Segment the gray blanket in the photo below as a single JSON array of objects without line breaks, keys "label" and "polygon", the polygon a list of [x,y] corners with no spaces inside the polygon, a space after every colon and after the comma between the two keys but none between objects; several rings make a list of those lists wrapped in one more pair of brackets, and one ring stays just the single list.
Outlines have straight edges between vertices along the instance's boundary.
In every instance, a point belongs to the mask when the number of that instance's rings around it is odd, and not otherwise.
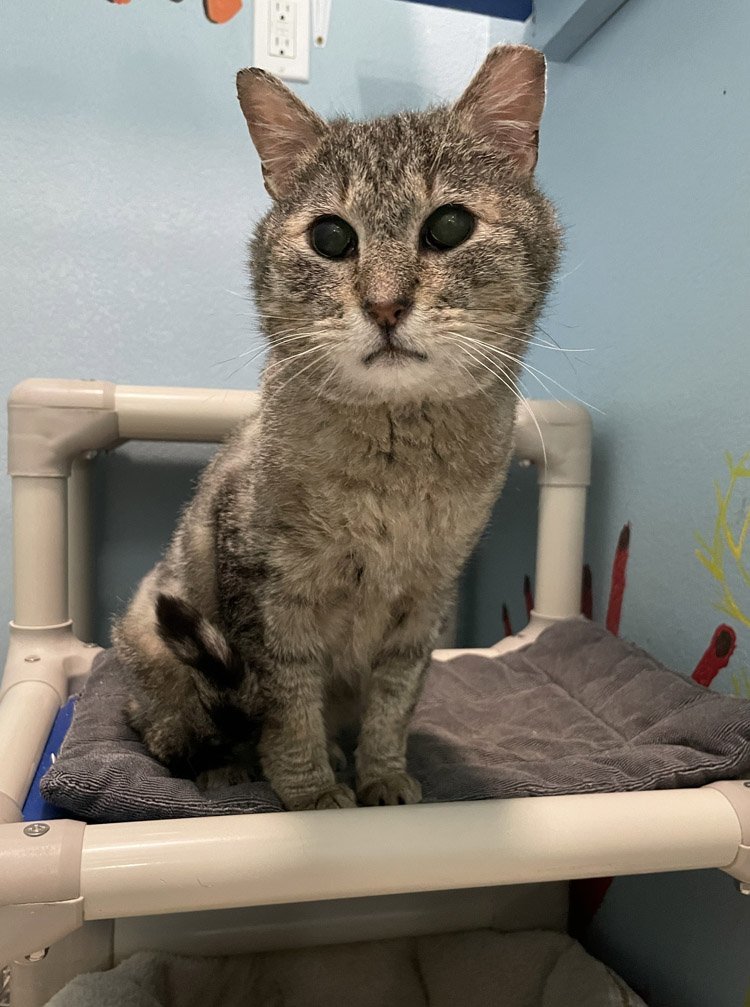
[{"label": "gray blanket", "polygon": [[[448,662],[433,662],[413,723],[409,744],[409,769],[421,781],[427,802],[700,786],[712,781],[750,774],[750,701],[713,693],[666,669],[647,654],[586,621],[576,620],[552,626],[533,644],[501,658],[467,653]],[[150,757],[122,715],[124,701],[133,685],[110,651],[98,656],[59,756],[41,782],[42,796],[71,815],[95,822],[276,811],[282,808],[270,785],[262,779],[201,793],[192,780],[174,778]]]}]

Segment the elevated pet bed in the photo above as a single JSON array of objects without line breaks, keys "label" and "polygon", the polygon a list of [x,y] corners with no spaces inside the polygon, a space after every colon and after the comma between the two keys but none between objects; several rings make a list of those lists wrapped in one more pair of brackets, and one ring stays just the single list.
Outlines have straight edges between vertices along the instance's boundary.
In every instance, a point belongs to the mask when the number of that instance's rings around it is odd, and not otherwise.
[{"label": "elevated pet bed", "polygon": [[[409,769],[421,782],[426,803],[645,790],[702,785],[750,772],[750,702],[716,694],[664,668],[646,654],[604,630],[582,619],[555,623],[524,648],[502,655],[463,654],[433,663],[410,730]],[[173,778],[151,757],[129,725],[123,709],[136,684],[110,651],[98,656],[62,750],[41,781],[42,797],[66,813],[89,822],[113,822],[281,811],[282,805],[266,781],[248,782],[201,792],[192,780]]]},{"label": "elevated pet bed", "polygon": [[[630,647],[619,666],[609,648],[624,646],[583,623],[570,623],[579,610],[585,497],[589,477],[590,423],[580,406],[532,402],[535,419],[519,413],[516,454],[538,465],[540,487],[535,610],[525,631],[485,651],[439,651],[414,733],[413,765],[426,782],[430,803],[409,807],[240,815],[232,804],[208,818],[186,798],[181,818],[86,824],[71,818],[24,822],[22,810],[48,738],[62,706],[82,688],[97,658],[91,696],[109,659],[86,643],[91,608],[85,577],[89,533],[84,452],[111,448],[128,439],[215,441],[257,407],[257,394],[230,391],[123,387],[100,382],[30,381],[13,391],[9,409],[9,469],[13,478],[15,615],[0,702],[0,931],[0,964],[50,946],[55,978],[38,966],[50,990],[78,971],[112,962],[112,924],[91,922],[170,913],[180,923],[236,907],[296,908],[295,923],[286,909],[274,925],[276,938],[297,928],[303,903],[315,903],[318,918],[315,940],[335,932],[337,941],[364,939],[382,897],[405,893],[419,905],[421,933],[454,930],[457,910],[475,890],[479,907],[482,887],[620,874],[720,867],[750,893],[750,787],[730,778],[748,771],[747,704],[696,690]],[[571,761],[552,760],[542,741],[528,732],[512,764],[504,757],[520,704],[497,720],[497,735],[482,734],[481,758],[470,755],[462,725],[443,718],[445,689],[471,703],[470,684],[488,691],[499,708],[537,680],[541,726],[554,746],[563,706],[580,708],[570,722]],[[416,932],[410,908],[390,915],[381,935]],[[46,787],[73,768],[75,734],[70,734],[71,750],[48,777]],[[116,793],[94,812],[71,804],[91,818],[115,817]],[[608,682],[621,684],[608,700],[593,665],[599,659]],[[578,664],[566,659],[565,679],[560,678],[563,649],[581,644]],[[364,896],[373,910],[353,912],[351,903]],[[55,958],[55,943],[78,951]],[[608,782],[621,792],[602,793]],[[635,683],[623,672],[637,668]]]}]

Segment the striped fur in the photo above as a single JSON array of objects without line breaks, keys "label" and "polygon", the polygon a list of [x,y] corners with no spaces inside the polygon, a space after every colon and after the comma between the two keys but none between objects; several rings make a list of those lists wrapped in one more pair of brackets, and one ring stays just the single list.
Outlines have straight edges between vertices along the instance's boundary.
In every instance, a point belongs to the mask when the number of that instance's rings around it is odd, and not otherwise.
[{"label": "striped fur", "polygon": [[[557,264],[559,233],[552,209],[533,183],[538,123],[544,96],[544,59],[524,46],[496,49],[456,106],[356,123],[320,120],[280,83],[261,71],[243,71],[237,79],[240,99],[274,204],[255,232],[251,266],[259,317],[270,346],[259,417],[235,432],[204,473],[163,560],[147,575],[114,631],[115,647],[141,683],[131,718],[154,756],[197,775],[201,761],[244,761],[243,738],[260,719],[259,754],[264,773],[290,809],[419,801],[420,785],[406,773],[406,733],[436,638],[454,598],[458,574],[490,515],[511,458],[517,383],[523,356]],[[444,253],[424,246],[421,237],[428,215],[444,205],[461,204],[473,214],[476,224],[465,243]],[[340,261],[316,254],[309,235],[316,220],[328,214],[343,217],[357,233],[357,245]],[[356,794],[336,778],[331,762],[338,734],[352,723],[357,727]]]}]

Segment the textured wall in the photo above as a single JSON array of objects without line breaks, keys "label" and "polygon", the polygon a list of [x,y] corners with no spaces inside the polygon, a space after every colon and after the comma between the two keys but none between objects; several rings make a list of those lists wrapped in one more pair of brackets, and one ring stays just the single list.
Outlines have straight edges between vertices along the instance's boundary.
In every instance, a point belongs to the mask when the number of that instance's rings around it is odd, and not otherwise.
[{"label": "textured wall", "polygon": [[[621,524],[633,521],[633,547],[623,632],[678,668],[690,671],[719,620],[712,581],[693,556],[693,531],[710,532],[716,516],[712,480],[726,481],[722,453],[750,450],[747,402],[748,234],[750,230],[750,142],[747,119],[750,68],[745,51],[750,22],[747,0],[727,0],[719,6],[693,0],[630,0],[566,66],[552,68],[549,107],[542,138],[541,176],[569,226],[566,266],[544,328],[563,345],[594,346],[596,352],[569,359],[555,351],[536,350],[532,363],[606,412],[596,420],[596,464],[588,547],[601,615],[612,552]],[[209,26],[197,1],[139,0],[122,7],[99,0],[37,0],[2,7],[3,56],[0,62],[0,287],[1,319],[0,396],[27,375],[98,377],[127,382],[255,386],[257,363],[237,370],[255,332],[245,292],[244,241],[266,203],[258,168],[233,96],[233,72],[251,61],[250,4],[227,26]],[[750,900],[739,900],[726,877],[713,873],[615,881],[592,935],[595,945],[642,989],[653,1007],[739,1007],[749,980]],[[299,89],[320,111],[365,114],[453,95],[480,59],[488,38],[488,19],[388,0],[335,0],[329,47],[313,54],[313,81]],[[165,539],[202,451],[130,448],[96,467],[107,514],[98,519],[102,615],[117,605]],[[508,596],[520,621],[520,583],[532,531],[526,523],[523,548],[500,577],[510,538],[496,528],[486,541],[470,586],[477,603],[471,633],[486,640],[499,635],[499,597]],[[0,622],[9,619],[9,487],[0,490]],[[736,619],[741,649],[716,684],[728,690],[748,661],[748,633]],[[525,509],[524,474],[501,506],[520,517]],[[748,505],[740,490],[737,513]]]},{"label": "textured wall", "polygon": [[[555,353],[550,373],[605,412],[596,417],[597,481],[592,495],[591,554],[598,564],[600,592],[620,526],[631,519],[634,537],[623,629],[660,658],[691,670],[722,616],[711,606],[715,596],[710,578],[694,556],[696,530],[708,535],[715,521],[714,479],[726,483],[725,450],[738,458],[750,449],[748,358],[750,191],[750,136],[746,106],[750,75],[742,34],[750,28],[750,7],[742,0],[723,3],[721,17],[699,0],[677,5],[673,0],[630,0],[568,64],[552,68],[541,174],[569,226],[564,275],[545,326],[560,342],[596,348],[575,364],[575,375]],[[749,628],[736,621],[741,645],[734,664],[748,663]],[[734,505],[741,510],[741,486]],[[728,671],[718,684],[729,686]]]},{"label": "textured wall", "polygon": [[[677,669],[690,673],[719,622],[728,622],[737,633],[739,648],[712,688],[750,693],[750,625],[713,607],[721,591],[694,555],[696,530],[711,539],[717,513],[713,480],[728,488],[725,450],[737,459],[750,450],[748,319],[750,315],[750,132],[747,108],[750,79],[746,40],[750,29],[750,6],[743,0],[713,5],[697,0],[630,0],[565,66],[553,67],[543,141],[542,176],[569,226],[565,274],[544,327],[562,343],[596,347],[570,369],[558,353],[547,353],[550,374],[606,412],[595,417],[596,455],[588,553],[593,565],[600,616],[619,527],[631,520],[633,533],[622,633]],[[729,878],[714,872],[615,881],[595,927],[596,943],[656,1007],[742,1007],[750,981],[750,901],[737,895]],[[737,535],[750,518],[750,479],[737,479],[727,515]],[[744,582],[727,547],[724,551],[725,573],[742,613],[750,616],[750,582]]]},{"label": "textured wall", "polygon": [[[97,0],[65,4],[52,0],[3,5],[3,55],[0,65],[0,293],[3,352],[0,361],[0,398],[18,381],[28,376],[97,377],[121,382],[255,387],[260,362],[237,356],[256,344],[256,330],[246,296],[245,243],[252,225],[267,205],[258,165],[234,96],[234,72],[252,61],[250,3],[227,26],[210,25],[198,0],[175,4],[165,0],[138,0],[124,7]],[[369,114],[437,101],[455,95],[488,48],[489,18],[391,0],[335,0],[328,47],[312,52],[312,80],[297,90],[322,113]],[[100,626],[161,548],[205,450],[128,447],[96,468],[106,507],[98,522]],[[0,485],[0,624],[10,618],[9,485]]]}]

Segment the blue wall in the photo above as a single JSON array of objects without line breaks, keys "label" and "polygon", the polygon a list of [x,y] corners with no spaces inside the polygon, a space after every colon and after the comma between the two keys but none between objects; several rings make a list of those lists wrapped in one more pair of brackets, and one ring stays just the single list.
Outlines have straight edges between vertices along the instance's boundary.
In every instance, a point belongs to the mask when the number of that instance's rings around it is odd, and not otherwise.
[{"label": "blue wall", "polygon": [[[725,691],[746,687],[750,652],[750,628],[712,607],[718,591],[694,555],[694,532],[711,533],[716,515],[713,481],[726,485],[725,450],[737,458],[750,450],[750,342],[750,121],[748,117],[750,6],[745,0],[728,0],[716,6],[699,0],[630,0],[567,64],[552,68],[542,141],[541,176],[569,225],[564,274],[544,327],[562,343],[596,347],[571,369],[552,352],[545,369],[606,412],[595,420],[596,454],[588,552],[593,565],[599,615],[603,609],[611,560],[620,526],[631,520],[633,536],[622,633],[679,670],[690,673],[719,622],[729,622],[738,634],[738,651],[713,686]],[[653,1007],[742,1007],[750,982],[750,900],[736,894],[729,878],[714,872],[614,881],[591,937]],[[743,479],[736,491],[730,514],[737,529],[750,508],[750,480]],[[750,588],[736,573],[730,582],[746,616],[750,615]]]},{"label": "blue wall", "polygon": [[[246,295],[245,244],[253,223],[267,207],[258,164],[235,98],[235,70],[252,62],[251,4],[223,27],[209,24],[198,0],[177,4],[162,0],[137,0],[126,7],[93,0],[62,5],[56,0],[3,5],[2,22],[4,45],[0,69],[0,176],[5,180],[0,221],[0,302],[3,306],[0,400],[17,381],[30,376],[93,377],[129,383],[255,387],[260,363],[241,356],[258,338]],[[312,51],[312,81],[297,90],[321,112],[362,116],[454,97],[487,52],[490,18],[392,0],[336,0],[327,48]],[[120,605],[165,540],[205,450],[129,446],[96,468],[106,507],[98,522],[100,639],[106,635],[107,613]],[[0,482],[0,648],[10,614],[9,486]],[[493,22],[492,33],[519,37],[521,26]],[[2,421],[0,447],[4,467],[5,425]]]},{"label": "blue wall", "polygon": [[[617,532],[625,521],[633,522],[633,545],[623,633],[682,671],[692,669],[722,615],[714,610],[715,588],[693,555],[693,532],[711,530],[715,515],[712,480],[725,481],[723,454],[750,451],[747,350],[750,157],[748,122],[750,6],[743,0],[711,5],[695,0],[630,0],[566,65],[551,68],[549,108],[542,135],[541,177],[569,226],[566,265],[544,328],[563,345],[594,346],[596,352],[569,359],[555,352],[536,351],[533,363],[606,412],[596,418],[596,461],[588,547],[601,615]],[[6,180],[0,223],[2,330],[0,397],[27,375],[98,377],[127,382],[255,386],[258,364],[235,370],[255,331],[245,294],[244,242],[265,204],[258,168],[232,93],[234,72],[251,61],[250,5],[226,26],[209,26],[198,3],[136,2],[122,7],[99,0],[5,4],[2,19],[5,44],[0,69],[0,177]],[[740,1007],[749,978],[750,900],[740,901],[727,878],[715,873],[615,881],[590,939],[658,1007]],[[369,113],[455,95],[495,33],[487,19],[393,0],[336,0],[328,48],[313,52],[313,81],[299,89],[322,112]],[[98,527],[102,612],[118,605],[166,537],[202,452],[127,448],[98,467],[107,510]],[[502,528],[487,538],[471,587],[478,601],[472,633],[489,640],[499,635],[499,599],[511,592],[518,623],[520,582],[529,544],[503,568]],[[10,618],[8,481],[0,492],[0,622]],[[716,684],[725,690],[749,663],[748,631],[734,620],[741,648]],[[510,514],[523,512],[523,474],[501,504]]]},{"label": "blue wall", "polygon": [[[690,671],[722,618],[733,623],[741,638],[734,666],[750,663],[748,627],[715,611],[712,580],[694,557],[694,532],[709,533],[715,518],[714,479],[726,483],[724,451],[739,457],[750,449],[748,322],[750,315],[750,131],[747,114],[750,66],[742,39],[750,29],[750,6],[743,0],[727,0],[718,10],[697,0],[680,3],[678,18],[673,0],[630,0],[567,65],[552,65],[540,172],[568,227],[563,276],[544,326],[562,344],[596,347],[570,369],[557,354],[549,354],[550,373],[605,412],[596,418],[596,465],[589,547],[597,566],[600,603],[608,564],[622,523],[633,521],[630,585],[624,612],[623,631],[671,665]],[[748,486],[736,501],[737,511],[748,508]],[[750,591],[736,583],[737,593],[750,609]],[[726,671],[718,684],[728,689],[730,680]]]}]

